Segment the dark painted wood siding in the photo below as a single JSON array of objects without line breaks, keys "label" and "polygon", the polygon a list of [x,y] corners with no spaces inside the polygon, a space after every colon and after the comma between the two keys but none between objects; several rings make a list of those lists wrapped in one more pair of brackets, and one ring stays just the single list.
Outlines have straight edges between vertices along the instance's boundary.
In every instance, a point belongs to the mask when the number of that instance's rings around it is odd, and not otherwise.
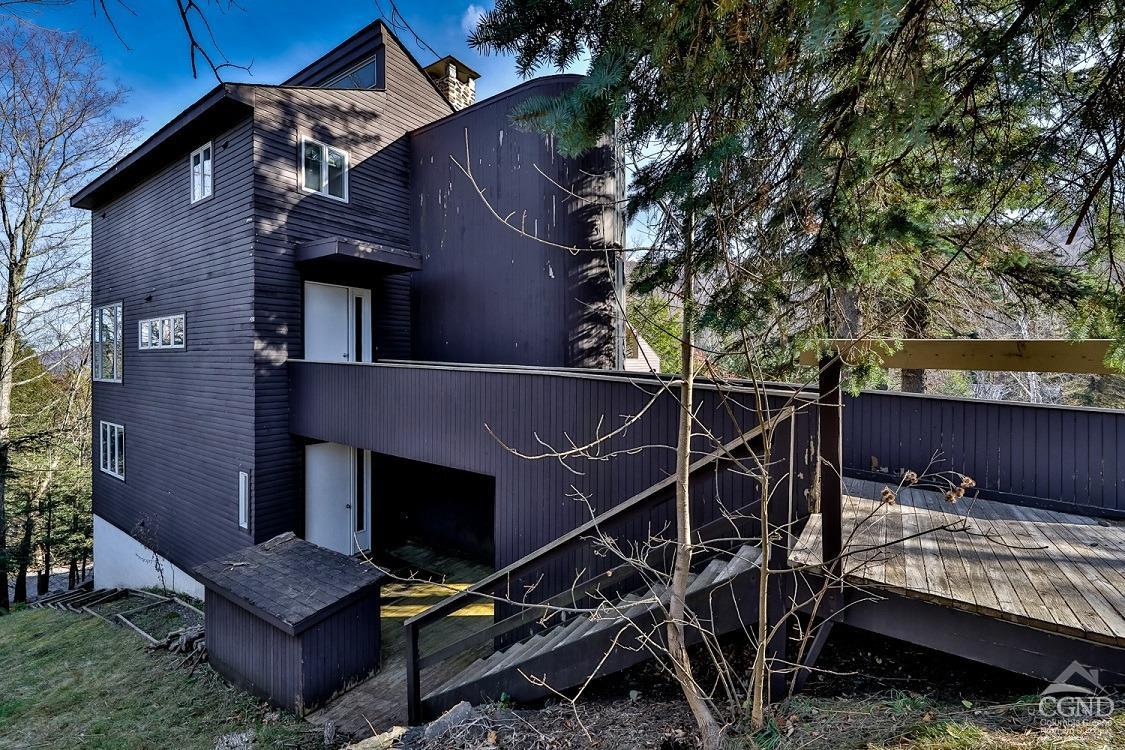
[{"label": "dark painted wood siding", "polygon": [[[192,205],[190,199],[188,149],[130,192],[92,211],[92,302],[96,305],[123,300],[124,382],[93,384],[94,435],[100,419],[125,425],[126,431],[126,481],[99,472],[95,439],[93,462],[94,512],[115,526],[144,540],[185,570],[251,541],[238,525],[238,472],[254,467],[253,231],[251,198],[253,183],[252,124],[248,117],[208,136],[214,144],[214,197]],[[138,351],[138,320],[176,313],[186,314],[186,349]]]},{"label": "dark painted wood siding", "polygon": [[380,663],[380,605],[378,589],[374,589],[370,595],[346,606],[323,621],[300,634],[302,645],[302,705],[307,710],[318,707],[348,684],[354,684],[374,672]]},{"label": "dark painted wood siding", "polygon": [[[496,566],[503,566],[540,547],[589,519],[589,510],[575,495],[584,494],[597,512],[609,509],[671,474],[673,466],[678,402],[652,380],[591,372],[453,367],[401,363],[362,365],[292,362],[292,431],[301,436],[359,447],[390,455],[469,471],[495,477],[495,512]],[[719,518],[723,508],[752,508],[758,491],[755,481],[729,467],[701,473],[693,485],[697,525]],[[750,393],[731,394],[733,412],[742,424],[735,424],[716,389],[701,387],[698,392],[698,418],[718,439],[727,441],[756,424]],[[579,458],[569,461],[569,469],[556,459],[529,460],[513,454],[500,443],[530,454],[542,453],[537,438],[559,447],[583,443],[618,428],[628,414],[645,415],[599,449],[605,460]],[[632,520],[624,532],[633,538],[647,538],[649,528],[660,529],[670,520],[664,512]],[[698,436],[697,450],[711,452],[715,443]],[[789,444],[778,447],[779,460],[790,463]],[[780,395],[772,403],[788,400]]]},{"label": "dark painted wood siding", "polygon": [[291,636],[250,613],[214,590],[208,590],[205,600],[205,609],[208,646],[208,661],[219,674],[237,686],[269,701],[296,711],[298,698],[302,688],[301,642],[297,637]]},{"label": "dark painted wood siding", "polygon": [[234,684],[276,705],[302,714],[319,706],[344,686],[370,674],[378,667],[380,655],[380,611],[378,590],[334,613],[330,617],[300,633],[291,636],[248,611],[210,587],[205,600],[208,659],[217,672]]},{"label": "dark painted wood siding", "polygon": [[[580,79],[576,76],[554,76],[531,81],[411,134],[414,249],[423,255],[423,269],[415,275],[414,354],[420,360],[611,368],[618,362],[614,289],[618,283],[616,254],[599,252],[572,252],[543,242],[586,249],[623,247],[624,227],[616,207],[624,192],[609,145],[574,160],[558,155],[550,138],[517,129],[511,122],[511,110],[530,96],[555,96]],[[510,219],[523,233],[505,225],[493,212]],[[489,201],[481,200],[473,181]]]},{"label": "dark painted wood siding", "polygon": [[845,400],[844,421],[845,467],[853,474],[870,473],[872,460],[894,472],[901,469],[962,472],[974,478],[981,495],[990,499],[1116,517],[1125,517],[1125,411],[1025,404],[872,391]]},{"label": "dark painted wood siding", "polygon": [[[255,328],[257,361],[256,488],[255,541],[261,541],[287,530],[303,529],[303,481],[301,449],[288,433],[288,386],[284,366],[287,357],[302,356],[301,276],[294,262],[294,249],[298,243],[335,236],[407,249],[410,239],[408,178],[409,158],[408,131],[449,113],[451,109],[390,35],[378,42],[384,45],[386,91],[330,90],[280,87],[257,89],[254,136],[256,167],[255,192]],[[373,289],[376,357],[410,357],[410,278],[378,275],[374,273],[353,277],[351,284]],[[302,134],[350,152],[348,204],[298,190],[298,145]]]}]

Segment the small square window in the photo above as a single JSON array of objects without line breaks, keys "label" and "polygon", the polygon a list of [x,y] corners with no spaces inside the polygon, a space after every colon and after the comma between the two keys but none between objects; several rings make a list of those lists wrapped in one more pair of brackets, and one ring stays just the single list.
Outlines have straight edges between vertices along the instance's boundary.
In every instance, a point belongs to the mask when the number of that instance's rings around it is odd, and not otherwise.
[{"label": "small square window", "polygon": [[211,196],[213,191],[212,168],[212,145],[208,143],[191,153],[189,161],[191,182],[191,202],[195,203]]},{"label": "small square window", "polygon": [[348,198],[348,153],[313,140],[305,138],[301,141],[300,171],[299,184],[303,190],[346,202]]}]

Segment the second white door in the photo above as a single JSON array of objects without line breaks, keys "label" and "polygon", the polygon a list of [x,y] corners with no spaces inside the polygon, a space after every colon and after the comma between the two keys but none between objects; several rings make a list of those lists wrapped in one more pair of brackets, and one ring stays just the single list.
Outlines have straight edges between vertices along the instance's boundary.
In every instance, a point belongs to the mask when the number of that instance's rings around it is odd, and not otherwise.
[{"label": "second white door", "polygon": [[371,453],[336,443],[318,443],[305,447],[305,538],[310,542],[345,554],[370,549],[371,539],[370,523],[371,515]]},{"label": "second white door", "polygon": [[372,342],[371,299],[370,290],[312,282],[304,282],[304,359],[312,361],[335,362],[372,362]]}]

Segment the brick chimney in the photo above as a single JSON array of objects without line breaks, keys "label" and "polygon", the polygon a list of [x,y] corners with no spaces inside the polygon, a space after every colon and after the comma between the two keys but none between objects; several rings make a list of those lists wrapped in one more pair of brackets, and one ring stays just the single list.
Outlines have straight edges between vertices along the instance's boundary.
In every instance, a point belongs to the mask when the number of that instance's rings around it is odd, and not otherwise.
[{"label": "brick chimney", "polygon": [[481,76],[452,56],[446,56],[426,67],[425,71],[439,90],[457,111],[472,105],[475,101],[475,80]]}]

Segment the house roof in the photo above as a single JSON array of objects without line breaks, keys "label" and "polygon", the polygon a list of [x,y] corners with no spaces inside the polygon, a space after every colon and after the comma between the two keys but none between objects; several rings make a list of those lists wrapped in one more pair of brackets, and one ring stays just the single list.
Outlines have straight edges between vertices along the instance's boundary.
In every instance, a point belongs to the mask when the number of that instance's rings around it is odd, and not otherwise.
[{"label": "house roof", "polygon": [[314,545],[287,532],[260,544],[245,548],[197,567],[193,573],[206,587],[291,635],[296,635],[360,598],[373,594],[384,577],[384,573],[354,558]]},{"label": "house roof", "polygon": [[482,76],[470,67],[457,58],[451,55],[446,55],[425,67],[423,71],[432,76],[440,76],[445,73],[444,64],[449,63],[453,63],[456,67],[459,74],[463,72],[467,77],[473,79],[478,79]]},{"label": "house roof", "polygon": [[[159,164],[168,162],[178,154],[186,155],[223,123],[230,123],[253,112],[255,90],[263,88],[278,88],[268,84],[221,83],[183,111],[123,158],[77,192],[69,202],[75,208],[93,209],[122,194]],[[398,40],[382,21],[377,20],[350,37],[285,81],[281,87],[314,88],[339,72],[348,70],[386,44],[383,34],[390,37],[406,54],[428,85],[441,95],[431,79],[411,53]]]},{"label": "house roof", "polygon": [[197,141],[204,133],[211,133],[219,122],[229,122],[236,117],[245,115],[252,111],[254,85],[224,83],[217,86],[183,111],[132,151],[72,196],[70,204],[76,208],[92,209],[119,194],[121,185],[143,176],[153,163],[166,160],[174,154],[186,150],[188,142],[198,146]]}]

